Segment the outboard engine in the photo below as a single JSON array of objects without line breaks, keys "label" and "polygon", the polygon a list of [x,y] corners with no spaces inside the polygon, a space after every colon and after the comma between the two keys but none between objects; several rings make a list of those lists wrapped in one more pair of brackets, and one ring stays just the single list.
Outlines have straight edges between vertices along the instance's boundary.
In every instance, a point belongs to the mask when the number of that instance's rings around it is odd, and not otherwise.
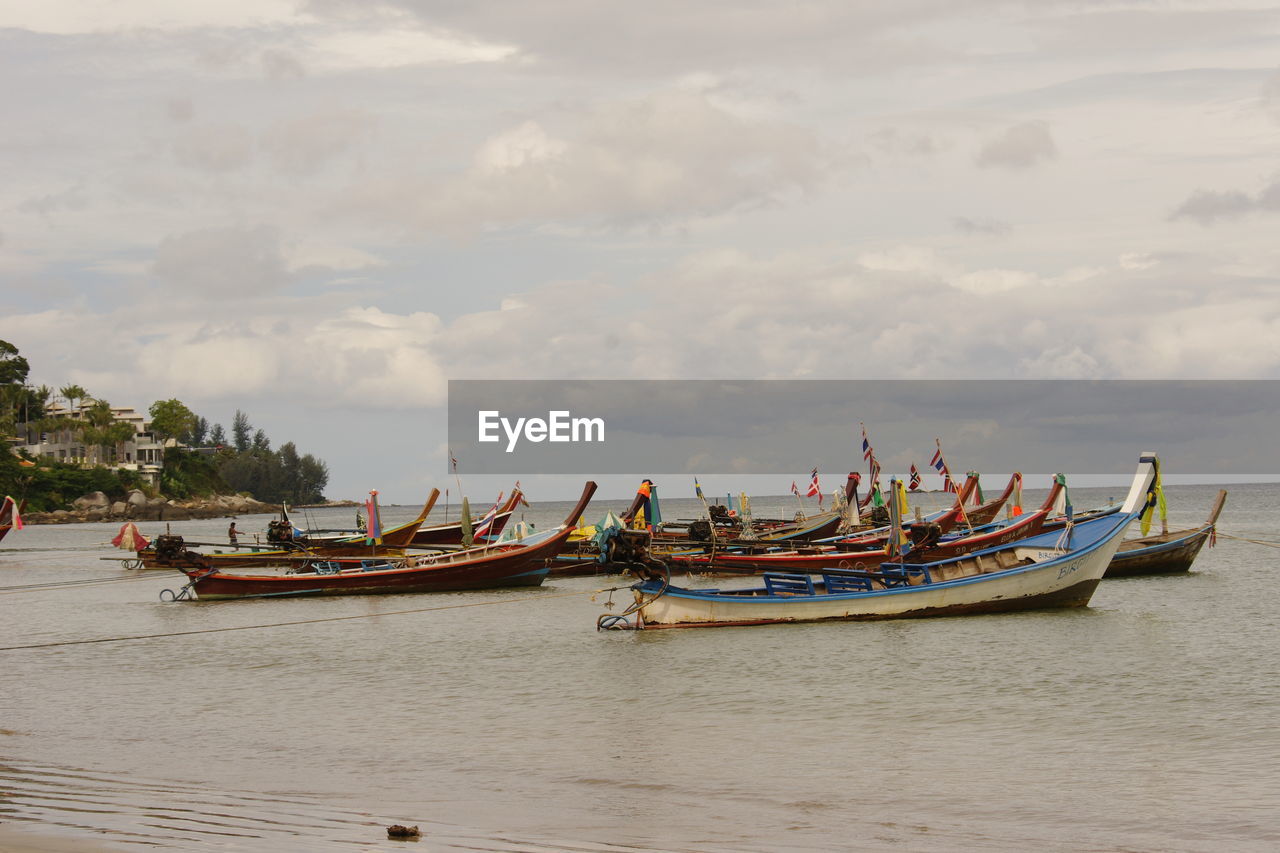
[{"label": "outboard engine", "polygon": [[183,537],[175,534],[161,534],[154,539],[153,546],[157,560],[163,563],[172,563],[177,561],[186,551]]}]

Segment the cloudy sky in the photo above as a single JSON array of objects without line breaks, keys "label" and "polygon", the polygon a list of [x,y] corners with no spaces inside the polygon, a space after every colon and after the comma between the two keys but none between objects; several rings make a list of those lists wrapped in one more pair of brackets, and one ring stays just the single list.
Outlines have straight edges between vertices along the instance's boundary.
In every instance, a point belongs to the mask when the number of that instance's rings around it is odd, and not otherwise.
[{"label": "cloudy sky", "polygon": [[227,426],[237,406],[278,443],[290,439],[330,462],[332,495],[355,496],[376,485],[392,500],[413,501],[443,474],[447,378],[1058,378],[1280,378],[1280,14],[1274,4],[1239,2],[989,2],[973,0],[646,3],[299,0],[42,0],[0,0],[0,167],[0,334],[31,360],[35,383],[77,383],[121,406],[174,397]]}]

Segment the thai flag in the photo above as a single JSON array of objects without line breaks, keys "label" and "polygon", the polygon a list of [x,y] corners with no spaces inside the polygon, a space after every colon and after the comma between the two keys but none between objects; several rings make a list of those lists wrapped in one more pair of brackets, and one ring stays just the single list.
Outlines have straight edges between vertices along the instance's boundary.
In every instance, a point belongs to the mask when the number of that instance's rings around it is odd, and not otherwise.
[{"label": "thai flag", "polygon": [[864,460],[870,461],[872,459],[873,453],[872,449],[864,429],[862,433],[862,443]]},{"label": "thai flag", "polygon": [[939,448],[934,455],[930,463],[940,474],[946,474],[947,470],[940,448]]},{"label": "thai flag", "polygon": [[497,516],[497,511],[498,507],[496,503],[487,513],[475,529],[473,535],[475,540],[488,535],[489,531]]},{"label": "thai flag", "polygon": [[910,467],[910,483],[909,487],[911,491],[916,491],[920,489],[922,482],[921,475],[914,463]]},{"label": "thai flag", "polygon": [[953,493],[958,493],[958,489],[955,483],[949,475],[949,473],[944,475],[944,492]]},{"label": "thai flag", "polygon": [[792,494],[796,495],[797,497],[801,496],[799,490],[795,481],[793,480],[790,490]]},{"label": "thai flag", "polygon": [[819,481],[818,469],[814,468],[811,473],[811,481],[805,496],[810,497],[821,496],[821,491]]}]

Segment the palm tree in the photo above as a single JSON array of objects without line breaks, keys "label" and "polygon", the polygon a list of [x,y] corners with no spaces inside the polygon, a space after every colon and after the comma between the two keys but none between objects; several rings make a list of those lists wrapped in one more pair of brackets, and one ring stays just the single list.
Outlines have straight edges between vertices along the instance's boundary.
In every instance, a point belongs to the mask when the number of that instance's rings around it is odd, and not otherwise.
[{"label": "palm tree", "polygon": [[71,384],[61,388],[59,393],[71,404],[73,409],[78,410],[79,406],[74,405],[76,401],[83,401],[88,397],[88,393],[83,387],[76,384]]}]

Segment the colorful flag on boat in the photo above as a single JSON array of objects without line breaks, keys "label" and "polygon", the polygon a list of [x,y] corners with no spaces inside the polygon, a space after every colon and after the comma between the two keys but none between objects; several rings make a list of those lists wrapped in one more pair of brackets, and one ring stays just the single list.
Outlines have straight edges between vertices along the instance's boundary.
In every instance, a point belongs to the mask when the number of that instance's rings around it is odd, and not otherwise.
[{"label": "colorful flag on boat", "polygon": [[916,491],[920,489],[922,482],[921,475],[914,462],[910,467],[910,485],[909,487],[911,491]]},{"label": "colorful flag on boat", "polygon": [[790,490],[792,494],[796,495],[797,497],[801,496],[799,490],[795,481],[793,480]]},{"label": "colorful flag on boat", "polygon": [[[20,531],[25,527],[20,514],[20,504],[10,496],[6,496],[5,501],[5,505],[8,510],[10,518],[10,523],[13,529]],[[0,512],[0,517],[4,514]]]},{"label": "colorful flag on boat", "polygon": [[704,493],[696,476],[695,477],[695,490],[696,494],[699,499],[705,499]]},{"label": "colorful flag on boat", "polygon": [[498,511],[498,504],[494,504],[475,528],[474,535],[477,539],[488,535],[493,524],[497,517]]},{"label": "colorful flag on boat", "polygon": [[149,541],[139,530],[134,522],[125,522],[121,527],[119,533],[110,542],[119,549],[136,552],[143,550],[149,545]]},{"label": "colorful flag on boat", "polygon": [[958,493],[959,489],[951,477],[940,447],[940,440],[936,439],[937,449],[930,463],[944,479],[944,492],[953,493]]},{"label": "colorful flag on boat", "polygon": [[1152,489],[1157,498],[1156,503],[1148,505],[1140,517],[1140,525],[1141,535],[1145,537],[1149,533],[1153,516],[1158,505],[1162,524],[1167,524],[1167,506],[1162,488],[1160,467],[1157,460],[1156,474]]},{"label": "colorful flag on boat", "polygon": [[370,497],[366,503],[367,525],[365,545],[382,545],[382,529],[379,510],[377,502],[377,491],[372,489],[369,493]]},{"label": "colorful flag on boat", "polygon": [[811,481],[805,496],[810,497],[817,496],[821,497],[821,493],[818,469],[815,467],[811,472]]}]

